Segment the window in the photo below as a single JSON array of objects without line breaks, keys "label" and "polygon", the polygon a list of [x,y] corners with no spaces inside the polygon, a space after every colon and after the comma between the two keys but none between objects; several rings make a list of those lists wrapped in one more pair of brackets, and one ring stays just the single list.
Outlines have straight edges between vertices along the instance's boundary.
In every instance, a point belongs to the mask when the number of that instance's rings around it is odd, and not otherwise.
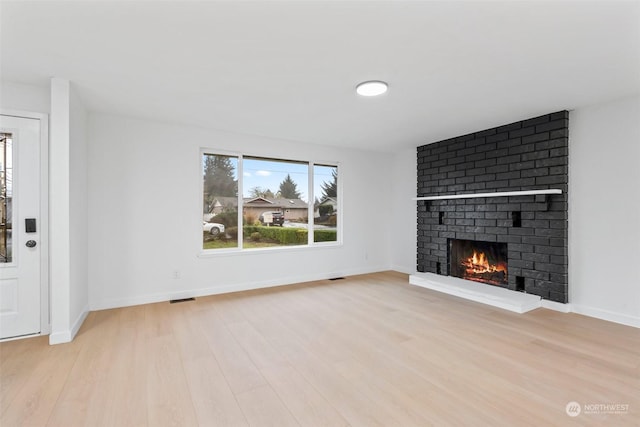
[{"label": "window", "polygon": [[212,154],[204,154],[202,158],[203,178],[203,249],[213,249],[238,248],[238,179],[237,175],[238,165],[238,157]]},{"label": "window", "polygon": [[314,242],[337,241],[337,231],[338,205],[338,199],[337,195],[338,183],[338,172],[336,166],[322,165],[314,165],[314,174],[315,192],[319,198],[316,199],[314,217]]},{"label": "window", "polygon": [[203,249],[236,249],[251,250],[262,248],[299,246],[338,242],[338,166],[288,160],[218,154],[202,152],[203,192]]},{"label": "window", "polygon": [[308,163],[266,159],[250,157],[243,157],[243,214],[244,232],[243,248],[254,248],[280,246],[308,245],[308,197],[309,167]]}]

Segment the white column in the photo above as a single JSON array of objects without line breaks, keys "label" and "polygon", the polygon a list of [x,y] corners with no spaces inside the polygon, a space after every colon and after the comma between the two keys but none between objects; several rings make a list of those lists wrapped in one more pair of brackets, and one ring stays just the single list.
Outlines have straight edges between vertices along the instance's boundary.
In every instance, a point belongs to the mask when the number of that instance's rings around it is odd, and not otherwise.
[{"label": "white column", "polygon": [[57,78],[51,78],[51,107],[49,160],[50,164],[49,190],[50,250],[50,293],[51,315],[51,333],[49,339],[50,344],[57,344],[71,341],[70,310],[70,209],[70,182],[69,178],[70,164],[70,85],[68,80]]}]

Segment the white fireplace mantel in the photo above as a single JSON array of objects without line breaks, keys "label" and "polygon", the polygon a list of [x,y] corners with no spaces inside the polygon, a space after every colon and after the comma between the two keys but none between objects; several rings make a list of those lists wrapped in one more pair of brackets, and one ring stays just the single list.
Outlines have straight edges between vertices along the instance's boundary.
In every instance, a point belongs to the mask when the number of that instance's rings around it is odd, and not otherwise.
[{"label": "white fireplace mantel", "polygon": [[513,191],[501,192],[479,193],[462,194],[442,195],[434,196],[416,197],[412,200],[420,201],[441,200],[454,199],[477,198],[502,197],[516,196],[539,195],[562,194],[562,189],[544,189],[542,190],[531,190]]}]

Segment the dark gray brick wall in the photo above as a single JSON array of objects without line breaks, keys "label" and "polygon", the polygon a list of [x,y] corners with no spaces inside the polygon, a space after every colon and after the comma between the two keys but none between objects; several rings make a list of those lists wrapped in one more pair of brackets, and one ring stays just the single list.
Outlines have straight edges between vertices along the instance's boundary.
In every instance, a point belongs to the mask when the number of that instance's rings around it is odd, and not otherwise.
[{"label": "dark gray brick wall", "polygon": [[[562,195],[479,198],[418,202],[418,224],[417,271],[448,275],[448,238],[504,242],[508,243],[508,288],[516,290],[516,276],[523,277],[525,291],[553,301],[566,303],[568,299],[567,229],[568,169],[568,111],[562,111],[418,147],[418,197],[425,196],[558,188],[563,190]],[[520,212],[520,227],[513,227],[513,212]]]}]

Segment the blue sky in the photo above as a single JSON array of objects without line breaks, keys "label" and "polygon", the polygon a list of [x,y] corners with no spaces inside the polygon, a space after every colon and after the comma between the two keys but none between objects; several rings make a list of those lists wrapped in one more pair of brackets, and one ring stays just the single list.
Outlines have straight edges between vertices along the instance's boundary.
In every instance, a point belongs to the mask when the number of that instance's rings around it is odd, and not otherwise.
[{"label": "blue sky", "polygon": [[[288,173],[297,185],[297,190],[301,193],[301,200],[308,201],[308,164],[302,163],[245,158],[243,160],[243,196],[248,197],[252,188],[256,187],[260,187],[264,190],[269,189],[275,194],[278,190],[281,182],[285,179]],[[321,185],[325,182],[331,182],[332,178],[331,171],[333,167],[323,166],[316,165],[314,169],[314,196],[320,200],[322,193]]]}]

